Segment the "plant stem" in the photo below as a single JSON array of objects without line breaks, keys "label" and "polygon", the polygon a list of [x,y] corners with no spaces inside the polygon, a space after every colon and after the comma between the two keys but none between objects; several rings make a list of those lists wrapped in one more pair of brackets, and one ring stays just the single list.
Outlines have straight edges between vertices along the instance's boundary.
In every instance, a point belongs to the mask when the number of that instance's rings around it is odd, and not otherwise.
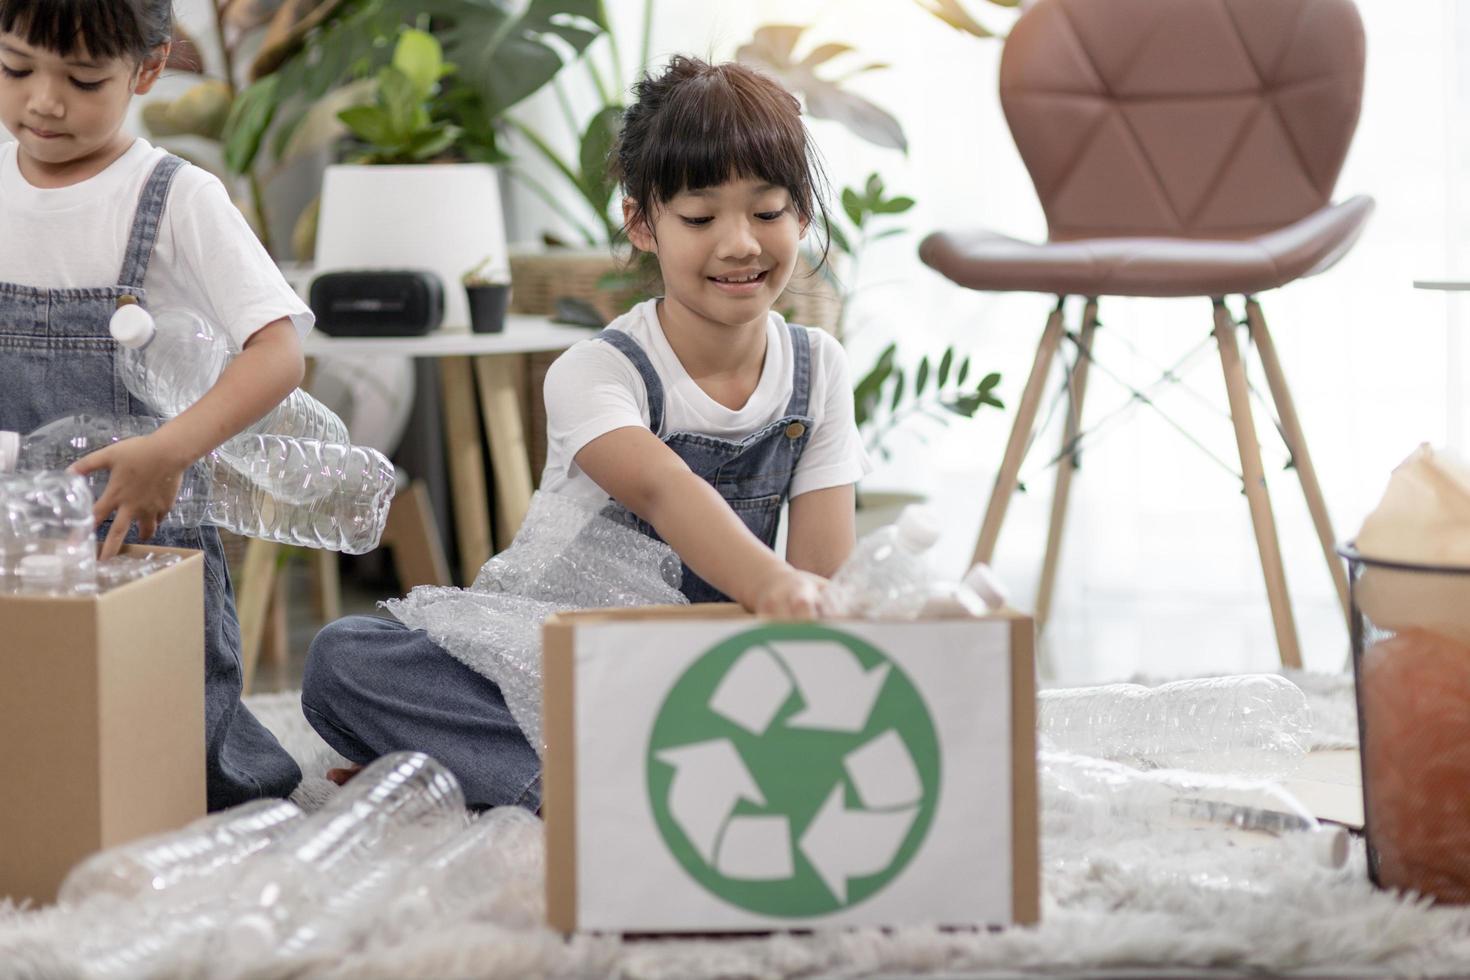
[{"label": "plant stem", "polygon": [[541,183],[519,168],[511,168],[510,174],[523,183],[580,234],[588,245],[597,245],[596,236],[591,232],[566,208],[564,204]]},{"label": "plant stem", "polygon": [[[227,0],[215,0],[211,4],[216,38],[219,46],[224,70],[224,79],[232,99],[238,96],[239,90],[236,83],[233,53],[227,40],[224,22],[224,16]],[[274,255],[272,240],[267,214],[263,187],[252,164],[251,170],[246,174],[252,209],[255,213],[259,239],[269,255]]]},{"label": "plant stem", "polygon": [[545,139],[524,123],[512,117],[507,117],[509,124],[526,139],[581,193],[581,182],[579,176],[571,167],[549,144]]},{"label": "plant stem", "polygon": [[651,51],[651,41],[654,7],[654,0],[644,0],[643,27],[641,41],[640,60],[638,68],[639,72],[647,72]]},{"label": "plant stem", "polygon": [[582,134],[565,88],[559,74],[554,77],[552,82],[554,91],[573,143],[579,142]]},{"label": "plant stem", "polygon": [[[624,72],[615,30],[609,14],[605,0],[599,0],[598,5],[600,17],[606,26],[605,31],[608,41],[612,65],[613,79],[618,88],[619,101],[626,78]],[[604,97],[605,104],[609,101]]]}]

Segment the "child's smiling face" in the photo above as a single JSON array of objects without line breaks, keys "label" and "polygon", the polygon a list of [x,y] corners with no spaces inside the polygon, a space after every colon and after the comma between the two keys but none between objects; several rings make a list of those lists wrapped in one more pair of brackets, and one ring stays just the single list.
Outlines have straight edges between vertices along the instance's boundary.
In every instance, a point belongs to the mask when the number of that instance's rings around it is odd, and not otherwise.
[{"label": "child's smiling face", "polygon": [[633,220],[631,201],[624,205],[629,217],[628,239],[637,247],[657,255],[667,302],[675,303],[708,321],[729,325],[744,325],[764,319],[794,272],[800,241],[807,231],[794,210],[788,189],[753,179],[742,178],[694,191],[683,191],[653,208],[650,224]]},{"label": "child's smiling face", "polygon": [[16,33],[0,33],[0,121],[17,139],[24,161],[44,171],[74,168],[94,158],[110,163],[109,155],[119,147],[120,131],[131,96],[148,91],[162,70],[162,56],[151,57],[141,65],[127,58],[98,59],[79,49],[66,56],[48,49],[32,46]]}]

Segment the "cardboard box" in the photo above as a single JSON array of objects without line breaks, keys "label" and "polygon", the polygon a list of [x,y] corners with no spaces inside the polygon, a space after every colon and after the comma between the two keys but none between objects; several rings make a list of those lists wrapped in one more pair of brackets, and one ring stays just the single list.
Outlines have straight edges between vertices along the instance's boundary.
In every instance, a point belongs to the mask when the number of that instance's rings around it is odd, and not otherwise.
[{"label": "cardboard box", "polygon": [[551,618],[545,626],[543,660],[548,919],[554,929],[631,933],[742,932],[857,925],[981,926],[1037,922],[1039,901],[1033,622],[1017,613],[983,619],[892,623],[847,621],[796,624],[757,620],[731,605],[580,611]]},{"label": "cardboard box", "polygon": [[205,812],[203,684],[203,559],[199,552],[131,545],[123,553],[176,551],[184,560],[148,577],[91,597],[0,596],[0,896],[50,903],[70,867],[90,853],[142,836],[179,827]]}]

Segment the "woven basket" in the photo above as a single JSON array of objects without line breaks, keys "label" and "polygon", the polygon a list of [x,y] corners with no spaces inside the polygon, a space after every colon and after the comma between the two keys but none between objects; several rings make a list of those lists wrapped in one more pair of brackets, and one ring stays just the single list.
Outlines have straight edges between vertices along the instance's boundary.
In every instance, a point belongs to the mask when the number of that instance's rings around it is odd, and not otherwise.
[{"label": "woven basket", "polygon": [[[629,267],[627,251],[616,254],[606,249],[566,250],[510,255],[512,286],[510,312],[532,315],[554,315],[558,299],[571,298],[590,304],[609,323],[647,293],[636,288],[606,289],[598,285],[608,274],[626,272]],[[774,309],[792,322],[835,332],[842,301],[831,284],[802,258],[788,288],[779,296]],[[534,483],[539,484],[546,457],[545,407],[542,391],[545,375],[559,352],[545,352],[528,355],[527,389],[522,398],[527,407],[527,440]],[[650,292],[661,293],[661,283],[653,282]]]}]

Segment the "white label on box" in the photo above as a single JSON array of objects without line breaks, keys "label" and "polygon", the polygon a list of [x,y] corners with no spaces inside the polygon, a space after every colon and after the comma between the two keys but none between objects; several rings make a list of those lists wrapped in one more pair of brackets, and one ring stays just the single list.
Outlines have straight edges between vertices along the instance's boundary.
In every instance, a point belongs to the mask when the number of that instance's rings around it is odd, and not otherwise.
[{"label": "white label on box", "polygon": [[750,930],[857,924],[1003,924],[1012,919],[1010,623],[1003,621],[907,623],[767,624],[750,620],[650,621],[578,625],[575,636],[577,920],[581,929],[621,931]]}]

